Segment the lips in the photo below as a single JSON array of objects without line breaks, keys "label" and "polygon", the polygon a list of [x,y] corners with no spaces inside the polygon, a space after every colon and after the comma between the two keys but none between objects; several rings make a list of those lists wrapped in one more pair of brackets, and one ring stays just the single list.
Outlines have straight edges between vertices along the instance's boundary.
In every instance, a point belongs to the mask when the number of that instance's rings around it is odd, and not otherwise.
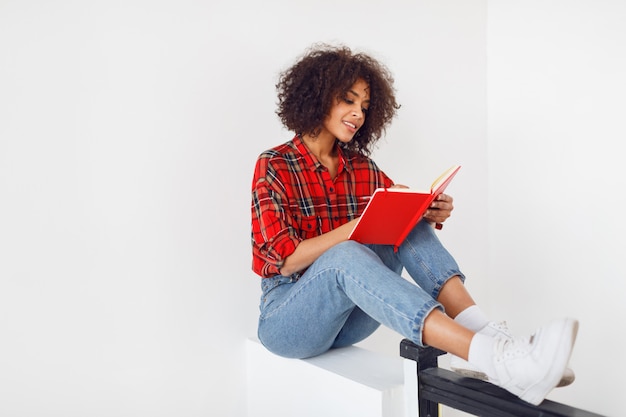
[{"label": "lips", "polygon": [[343,124],[349,128],[352,132],[356,132],[357,128],[357,126],[351,122],[343,121]]}]

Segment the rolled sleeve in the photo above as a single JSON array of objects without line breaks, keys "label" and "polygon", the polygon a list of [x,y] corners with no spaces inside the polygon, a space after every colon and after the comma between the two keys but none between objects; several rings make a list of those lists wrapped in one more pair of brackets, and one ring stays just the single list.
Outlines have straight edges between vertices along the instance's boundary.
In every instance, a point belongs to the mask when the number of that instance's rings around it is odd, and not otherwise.
[{"label": "rolled sleeve", "polygon": [[259,172],[259,177],[253,186],[252,195],[252,226],[253,262],[253,270],[264,278],[279,274],[286,258],[293,253],[301,240],[290,214],[285,209],[286,195],[281,189],[280,182],[270,175],[274,179],[270,181]]}]

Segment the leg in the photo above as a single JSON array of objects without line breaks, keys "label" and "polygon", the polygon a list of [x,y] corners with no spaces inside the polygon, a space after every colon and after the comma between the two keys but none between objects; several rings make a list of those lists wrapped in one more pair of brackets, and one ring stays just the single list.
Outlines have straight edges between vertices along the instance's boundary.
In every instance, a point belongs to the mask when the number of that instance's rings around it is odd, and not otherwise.
[{"label": "leg", "polygon": [[433,310],[442,306],[419,287],[409,282],[385,266],[378,256],[363,245],[349,241],[335,246],[322,255],[296,282],[287,282],[270,288],[264,294],[259,322],[259,338],[268,349],[280,355],[301,358],[320,354],[332,347],[344,326],[357,306],[374,320],[391,328],[418,345],[422,345],[422,330],[425,317]]},{"label": "leg", "polygon": [[331,348],[339,348],[353,345],[365,339],[376,331],[380,327],[380,323],[375,320],[358,307],[354,307],[353,309],[341,330],[337,336]]},{"label": "leg", "polygon": [[423,343],[425,344],[450,353],[467,360],[469,355],[469,350],[470,344],[475,333],[457,323],[448,316],[439,310],[433,310],[427,317],[424,323],[423,334]]},{"label": "leg", "polygon": [[396,257],[407,270],[413,279],[444,306],[447,314],[434,310],[425,318],[422,336],[423,343],[451,353],[465,359],[470,359],[485,372],[485,378],[503,387],[527,401],[538,404],[555,385],[563,384],[563,379],[571,381],[574,374],[567,369],[567,363],[575,338],[578,324],[575,320],[569,319],[558,320],[541,327],[534,336],[526,339],[502,338],[487,334],[477,334],[452,320],[475,303],[463,284],[464,277],[458,270],[455,262],[436,237],[431,227],[422,221],[413,230],[399,249],[397,255],[391,253],[389,248],[383,247],[379,250],[381,257]]},{"label": "leg", "polygon": [[445,308],[446,314],[452,318],[455,318],[460,313],[469,307],[476,304],[463,283],[463,282],[459,276],[455,276],[444,284],[437,299]]},{"label": "leg", "polygon": [[[380,324],[365,313],[359,307],[354,308],[332,347],[342,347],[352,345],[363,340],[373,333],[379,326]],[[446,309],[446,313],[452,317],[454,317],[466,308],[475,304],[459,277],[455,276],[446,282],[441,289],[438,300]],[[379,256],[384,265],[399,275],[402,274],[403,266],[399,258],[390,246],[372,245],[366,245],[371,249]],[[436,336],[444,334],[439,324],[439,330],[429,332],[428,338],[432,342],[423,342],[434,347],[433,343],[444,347],[443,340],[437,340]],[[454,350],[458,350],[458,346],[454,347],[450,346]],[[434,322],[429,328],[435,328]]]},{"label": "leg", "polygon": [[444,306],[446,313],[453,318],[462,311],[475,303],[463,283],[465,279],[456,262],[438,239],[432,227],[427,222],[421,221],[414,229],[396,253],[389,245],[369,245],[389,268],[400,274],[403,266],[415,282],[440,302]]}]

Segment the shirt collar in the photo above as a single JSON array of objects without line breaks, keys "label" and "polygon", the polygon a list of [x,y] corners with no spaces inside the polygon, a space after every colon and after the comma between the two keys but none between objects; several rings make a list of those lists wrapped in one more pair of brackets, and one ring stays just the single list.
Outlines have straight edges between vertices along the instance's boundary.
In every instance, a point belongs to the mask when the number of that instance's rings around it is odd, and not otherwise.
[{"label": "shirt collar", "polygon": [[[304,158],[307,167],[312,170],[317,170],[322,168],[323,166],[313,154],[312,154],[299,135],[296,135],[293,139],[293,143]],[[345,157],[344,153],[340,147],[336,145],[337,150],[339,158],[338,175],[341,174],[344,169],[348,171],[352,171],[351,163],[349,159]]]}]

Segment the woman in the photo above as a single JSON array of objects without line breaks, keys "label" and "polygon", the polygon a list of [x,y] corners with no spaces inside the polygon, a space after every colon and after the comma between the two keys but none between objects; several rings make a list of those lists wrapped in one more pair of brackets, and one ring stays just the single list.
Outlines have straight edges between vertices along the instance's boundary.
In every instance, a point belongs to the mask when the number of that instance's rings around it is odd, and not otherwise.
[{"label": "woman", "polygon": [[[538,405],[568,372],[567,367],[579,323],[572,319],[555,320],[540,328],[530,338],[513,338],[506,329],[490,322],[474,301],[464,285],[465,278],[454,259],[438,240],[432,225],[444,223],[453,209],[453,198],[442,193],[396,251],[390,246],[361,244],[347,239],[375,188],[396,186],[369,157],[372,147],[382,135],[398,109],[391,74],[382,64],[366,54],[351,52],[349,48],[320,45],[312,48],[281,76],[277,85],[279,103],[277,113],[286,128],[295,133],[292,140],[262,153],[257,160],[252,187],[252,226],[253,270],[262,277],[262,293],[258,333],[260,341],[272,352],[286,357],[303,358],[318,355],[330,349],[354,344],[371,335],[381,323],[421,346],[429,345],[451,353],[459,358],[456,370],[469,375],[477,375],[508,390],[528,402]],[[409,282],[400,275],[404,268],[417,285]]]}]

